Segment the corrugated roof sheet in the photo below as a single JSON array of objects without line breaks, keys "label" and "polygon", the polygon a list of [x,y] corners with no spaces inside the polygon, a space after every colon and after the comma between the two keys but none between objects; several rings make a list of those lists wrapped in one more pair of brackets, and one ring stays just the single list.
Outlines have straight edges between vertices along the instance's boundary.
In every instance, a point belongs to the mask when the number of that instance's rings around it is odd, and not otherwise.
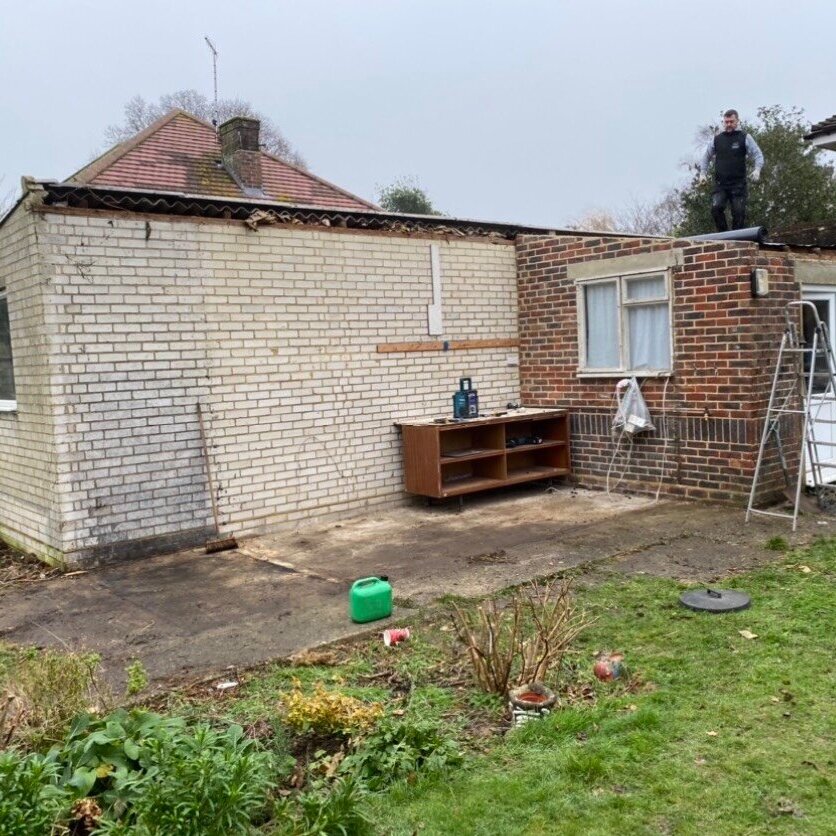
[{"label": "corrugated roof sheet", "polygon": [[[70,177],[66,182],[222,197],[244,197],[242,190],[221,163],[221,146],[214,128],[186,112],[174,110],[129,140],[115,147]],[[335,186],[310,173],[262,152],[263,189],[266,198],[281,202],[348,210],[374,210],[378,207]]]},{"label": "corrugated roof sheet", "polygon": [[[49,207],[76,209],[138,212],[152,214],[218,218],[241,221],[252,229],[271,224],[356,229],[391,232],[403,235],[437,234],[446,237],[480,237],[497,240],[513,240],[519,235],[574,236],[605,241],[625,238],[667,240],[676,245],[686,245],[690,239],[676,239],[659,236],[543,227],[438,216],[409,215],[372,210],[340,210],[323,207],[310,207],[234,197],[211,197],[164,192],[31,180],[28,187],[34,191],[41,191],[44,210]],[[800,251],[836,248],[789,242],[785,243],[773,241],[760,243],[762,249]],[[0,221],[0,227],[11,214],[7,213]],[[25,191],[16,206],[20,205],[26,195]]]},{"label": "corrugated roof sheet", "polygon": [[368,209],[337,209],[333,207],[317,207],[236,197],[206,196],[156,190],[126,189],[122,187],[48,181],[33,181],[43,192],[43,203],[48,206],[94,209],[121,210],[154,214],[222,218],[243,221],[252,229],[267,224],[283,224],[378,230],[410,234],[436,233],[448,236],[482,236],[512,239],[520,233],[553,234],[551,229],[503,223],[435,216],[407,215]]}]

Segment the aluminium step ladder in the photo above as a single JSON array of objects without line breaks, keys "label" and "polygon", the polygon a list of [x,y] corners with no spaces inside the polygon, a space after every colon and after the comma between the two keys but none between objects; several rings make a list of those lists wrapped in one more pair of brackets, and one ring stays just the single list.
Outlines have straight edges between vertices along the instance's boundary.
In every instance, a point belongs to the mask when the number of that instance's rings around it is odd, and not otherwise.
[{"label": "aluminium step ladder", "polygon": [[[836,470],[836,465],[831,461],[832,455],[825,455],[826,463],[822,463],[820,448],[836,448],[836,441],[827,441],[816,437],[816,426],[836,425],[836,409],[825,411],[832,416],[824,419],[821,414],[825,406],[836,406],[836,363],[827,326],[820,318],[814,303],[805,300],[788,303],[785,313],[785,328],[778,354],[746,515],[746,523],[754,514],[792,519],[792,530],[796,531],[802,487],[805,481],[805,466],[809,469],[811,486],[822,506],[824,502],[827,484],[823,476],[824,469]],[[794,488],[793,513],[756,509],[754,505],[762,473],[765,452],[771,441],[775,444],[781,468],[788,488]],[[797,416],[795,422],[801,421],[800,443],[797,448],[797,475],[793,487],[782,435],[782,424],[787,425],[787,416]],[[810,312],[813,329],[808,345],[800,328],[798,312]]]}]

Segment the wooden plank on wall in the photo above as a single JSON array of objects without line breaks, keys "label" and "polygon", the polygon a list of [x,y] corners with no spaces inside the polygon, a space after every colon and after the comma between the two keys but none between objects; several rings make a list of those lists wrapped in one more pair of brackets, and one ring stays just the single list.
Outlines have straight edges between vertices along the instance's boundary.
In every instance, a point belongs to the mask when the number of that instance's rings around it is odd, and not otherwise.
[{"label": "wooden plank on wall", "polygon": [[499,348],[518,348],[519,340],[515,338],[498,338],[494,339],[461,340],[453,341],[427,341],[417,342],[387,343],[377,344],[377,353],[391,353],[398,352],[403,353],[441,351],[468,350]]}]

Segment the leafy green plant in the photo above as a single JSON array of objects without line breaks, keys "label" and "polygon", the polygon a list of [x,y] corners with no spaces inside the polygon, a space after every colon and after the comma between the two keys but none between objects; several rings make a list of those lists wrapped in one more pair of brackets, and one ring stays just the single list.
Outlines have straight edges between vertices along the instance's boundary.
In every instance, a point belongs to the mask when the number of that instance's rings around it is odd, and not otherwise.
[{"label": "leafy green plant", "polygon": [[0,756],[0,834],[50,834],[58,819],[69,820],[71,802],[76,801],[73,810],[99,821],[97,832],[155,836],[209,836],[249,831],[251,823],[263,820],[276,759],[235,725],[219,730],[204,723],[190,728],[182,717],[165,717],[152,712],[120,710],[102,718],[79,714],[64,741],[45,755],[22,756],[11,751]]},{"label": "leafy green plant", "polygon": [[0,728],[0,739],[18,740],[25,745],[35,748],[61,741],[75,716],[81,712],[106,710],[110,703],[110,693],[99,677],[100,657],[96,654],[31,649],[17,650],[11,662],[4,666],[5,670],[0,690],[5,693],[8,704],[3,716],[4,728]]},{"label": "leafy green plant", "polygon": [[127,676],[126,693],[129,697],[135,695],[143,691],[148,685],[149,681],[149,677],[146,669],[141,661],[137,659],[125,668],[125,672]]},{"label": "leafy green plant", "polygon": [[372,821],[363,805],[365,790],[354,776],[344,776],[331,783],[323,780],[315,783],[312,789],[293,797],[280,799],[275,806],[273,836],[361,836],[372,831]]},{"label": "leafy green plant", "polygon": [[256,741],[246,738],[240,726],[232,725],[224,730],[217,730],[206,724],[199,724],[192,730],[173,729],[148,740],[137,756],[143,769],[114,780],[113,792],[123,801],[128,800],[128,806],[122,811],[117,804],[102,820],[99,831],[104,834],[129,833],[135,836],[214,836],[247,832],[252,822],[263,818],[270,789],[273,761],[269,753],[260,750]]},{"label": "leafy green plant", "polygon": [[0,833],[4,836],[49,836],[53,831],[54,823],[68,813],[68,793],[59,786],[59,766],[52,758],[38,754],[24,755],[13,750],[0,752]]},{"label": "leafy green plant", "polygon": [[77,715],[66,738],[61,745],[54,747],[51,753],[57,761],[63,765],[62,783],[72,789],[79,798],[90,795],[100,797],[106,806],[124,807],[129,799],[125,782],[130,777],[147,769],[148,751],[152,743],[169,741],[187,733],[185,719],[178,717],[165,717],[149,711],[120,709],[101,719],[87,714]]},{"label": "leafy green plant", "polygon": [[765,542],[765,548],[772,551],[781,552],[789,550],[789,544],[785,538],[781,536],[774,536]]},{"label": "leafy green plant", "polygon": [[388,784],[403,778],[409,778],[420,772],[437,772],[462,763],[463,755],[455,741],[445,735],[443,729],[439,724],[425,720],[385,718],[373,733],[357,742],[355,750],[345,758],[341,766],[343,771],[356,775],[370,790],[379,790]]}]

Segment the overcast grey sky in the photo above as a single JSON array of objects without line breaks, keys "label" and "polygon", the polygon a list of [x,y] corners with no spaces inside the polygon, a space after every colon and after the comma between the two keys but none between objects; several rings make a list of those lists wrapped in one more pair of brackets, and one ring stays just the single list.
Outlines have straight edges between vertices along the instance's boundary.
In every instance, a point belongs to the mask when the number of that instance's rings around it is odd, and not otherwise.
[{"label": "overcast grey sky", "polygon": [[722,108],[737,107],[745,119],[765,104],[797,105],[815,122],[836,112],[836,4],[835,0],[675,2],[671,0],[504,2],[465,0],[145,0],[141,2],[86,0],[0,0],[0,178],[0,194],[18,185],[20,175],[63,179],[103,148],[103,129],[121,118],[124,103],[137,93],[148,99],[186,87],[212,94],[211,59],[202,36],[209,35],[220,49],[220,95],[244,97],[273,118],[318,175],[372,200],[378,186],[405,174],[416,177],[438,207],[451,215],[559,226],[595,207],[619,208],[633,200],[649,200],[684,177],[681,161],[695,157],[694,136],[698,125],[717,120]]}]

